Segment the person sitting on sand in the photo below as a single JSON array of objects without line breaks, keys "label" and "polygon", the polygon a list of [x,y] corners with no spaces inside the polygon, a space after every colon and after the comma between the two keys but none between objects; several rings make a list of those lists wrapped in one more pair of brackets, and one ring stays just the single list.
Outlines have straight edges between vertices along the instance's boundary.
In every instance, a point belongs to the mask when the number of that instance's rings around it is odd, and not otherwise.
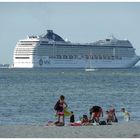
[{"label": "person sitting on sand", "polygon": [[101,107],[99,106],[92,106],[94,107],[90,108],[90,122],[93,122],[93,124],[95,120],[98,124],[100,120],[101,119],[99,119],[102,114],[102,118],[103,116],[103,111]]},{"label": "person sitting on sand", "polygon": [[60,123],[60,119],[62,116],[62,122],[61,125],[63,122],[63,126],[65,124],[64,119],[65,118],[64,115],[64,110],[67,106],[66,102],[64,101],[65,99],[66,98],[62,95],[61,95],[59,100],[57,102],[54,107],[55,111],[57,111],[56,114],[58,117],[58,122],[56,122],[56,124]]},{"label": "person sitting on sand", "polygon": [[107,110],[106,113],[107,117],[106,115],[106,122],[109,123],[114,121],[113,116],[112,118],[112,113]]},{"label": "person sitting on sand", "polygon": [[130,115],[128,111],[127,112],[125,108],[122,108],[121,111],[123,112],[124,120],[128,122],[130,119]]},{"label": "person sitting on sand", "polygon": [[83,115],[82,119],[81,120],[81,124],[84,125],[89,125],[89,123],[90,125],[89,120],[87,115]]},{"label": "person sitting on sand", "polygon": [[74,123],[75,121],[75,119],[73,111],[71,111],[70,119],[70,123]]},{"label": "person sitting on sand", "polygon": [[[108,111],[108,114],[111,121],[112,122],[118,122],[118,120],[116,116],[115,109],[112,105]],[[106,113],[107,113],[107,112],[106,111]]]}]

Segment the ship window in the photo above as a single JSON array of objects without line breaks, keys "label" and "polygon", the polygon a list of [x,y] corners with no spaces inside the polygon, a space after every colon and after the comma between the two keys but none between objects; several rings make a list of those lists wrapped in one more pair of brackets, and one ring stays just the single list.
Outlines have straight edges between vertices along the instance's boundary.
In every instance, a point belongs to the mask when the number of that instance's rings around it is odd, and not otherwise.
[{"label": "ship window", "polygon": [[78,59],[81,59],[83,57],[80,55],[78,55]]},{"label": "ship window", "polygon": [[31,44],[22,44],[21,42],[21,45],[33,45]]},{"label": "ship window", "polygon": [[98,56],[95,55],[95,59],[98,59]]},{"label": "ship window", "polygon": [[73,56],[71,55],[70,54],[69,59],[73,59]]},{"label": "ship window", "polygon": [[67,59],[67,56],[65,55],[63,55],[63,59]]},{"label": "ship window", "polygon": [[29,59],[29,57],[15,57],[15,59]]},{"label": "ship window", "polygon": [[103,59],[106,59],[106,56],[104,54]]},{"label": "ship window", "polygon": [[110,41],[110,39],[106,39],[106,41]]},{"label": "ship window", "polygon": [[40,43],[48,43],[48,41],[43,41]]},{"label": "ship window", "polygon": [[73,58],[77,59],[79,57],[76,55],[74,55]]},{"label": "ship window", "polygon": [[39,44],[42,45],[48,45],[46,44]]},{"label": "ship window", "polygon": [[62,58],[61,55],[57,55],[57,59],[61,59]]},{"label": "ship window", "polygon": [[102,56],[99,56],[99,59],[102,59]]},{"label": "ship window", "polygon": [[108,56],[108,59],[110,59],[110,56]]},{"label": "ship window", "polygon": [[89,56],[87,55],[84,56],[86,57],[84,58],[89,59]]},{"label": "ship window", "polygon": [[55,56],[49,56],[49,58],[55,58]]},{"label": "ship window", "polygon": [[91,59],[94,59],[94,56],[91,56]]}]

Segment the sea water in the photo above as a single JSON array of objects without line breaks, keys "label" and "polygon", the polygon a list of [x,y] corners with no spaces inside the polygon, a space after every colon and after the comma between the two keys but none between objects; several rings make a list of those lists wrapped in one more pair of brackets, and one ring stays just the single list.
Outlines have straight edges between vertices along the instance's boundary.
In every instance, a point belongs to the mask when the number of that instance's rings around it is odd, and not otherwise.
[{"label": "sea water", "polygon": [[[140,67],[136,67],[129,69],[98,69],[94,71],[90,72],[80,69],[0,69],[0,125],[19,124],[44,124],[48,121],[52,121],[56,120],[54,106],[58,99],[60,95],[64,95],[66,99],[68,106],[68,110],[74,112],[77,122],[83,114],[89,115],[89,109],[94,105],[98,105],[102,107],[104,112],[111,106],[114,106],[116,110],[116,114],[120,122],[124,120],[121,112],[121,108],[124,107],[130,112],[131,117],[131,121],[140,120]],[[66,118],[66,121],[69,121],[68,118]]]}]

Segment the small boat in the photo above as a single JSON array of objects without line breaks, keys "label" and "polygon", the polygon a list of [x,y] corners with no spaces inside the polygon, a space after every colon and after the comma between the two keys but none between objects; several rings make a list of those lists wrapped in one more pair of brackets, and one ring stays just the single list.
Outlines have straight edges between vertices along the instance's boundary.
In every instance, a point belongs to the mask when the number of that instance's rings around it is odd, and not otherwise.
[{"label": "small boat", "polygon": [[85,71],[87,72],[91,72],[96,70],[92,68],[91,68],[86,68]]}]

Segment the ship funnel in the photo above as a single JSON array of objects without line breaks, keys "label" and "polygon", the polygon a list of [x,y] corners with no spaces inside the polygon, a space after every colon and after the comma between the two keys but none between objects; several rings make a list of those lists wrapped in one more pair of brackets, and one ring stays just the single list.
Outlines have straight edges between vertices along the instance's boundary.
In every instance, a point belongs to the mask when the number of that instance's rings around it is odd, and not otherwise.
[{"label": "ship funnel", "polygon": [[47,33],[53,33],[53,30],[47,30]]}]

